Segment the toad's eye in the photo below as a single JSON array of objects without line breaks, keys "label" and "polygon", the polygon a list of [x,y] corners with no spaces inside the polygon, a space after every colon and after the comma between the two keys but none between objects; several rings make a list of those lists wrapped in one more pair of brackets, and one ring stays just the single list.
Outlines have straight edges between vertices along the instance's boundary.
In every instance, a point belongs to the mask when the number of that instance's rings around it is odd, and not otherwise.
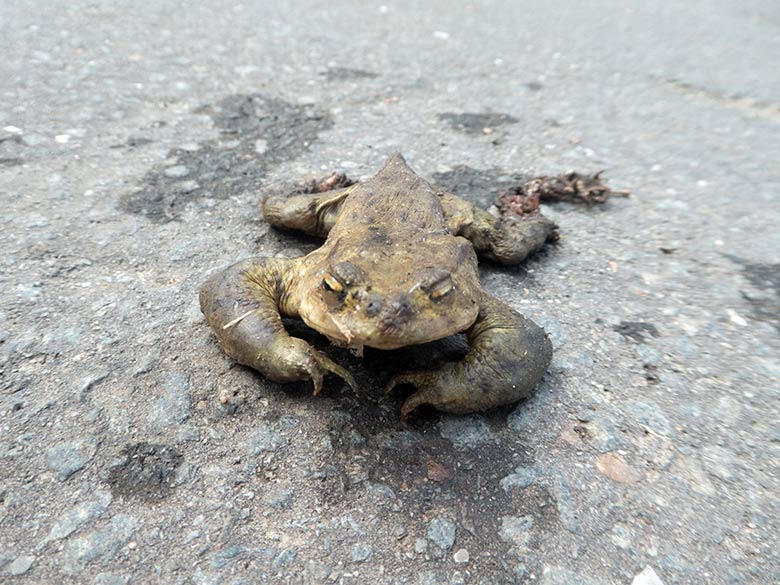
[{"label": "toad's eye", "polygon": [[361,268],[349,261],[342,261],[330,267],[328,272],[325,273],[322,283],[322,287],[329,292],[344,293],[347,287],[353,287],[365,283],[367,279],[365,273]]},{"label": "toad's eye", "polygon": [[438,282],[428,291],[430,298],[435,300],[443,297],[450,293],[453,289],[453,284],[451,278],[449,275],[446,278]]},{"label": "toad's eye", "polygon": [[336,278],[330,274],[326,274],[323,279],[322,284],[323,288],[328,291],[332,292],[341,293],[344,288],[343,284]]},{"label": "toad's eye", "polygon": [[448,294],[453,290],[454,286],[450,273],[442,269],[433,269],[423,276],[418,284],[429,296],[432,300],[436,300],[440,299]]},{"label": "toad's eye", "polygon": [[366,275],[361,268],[349,261],[342,261],[332,266],[329,274],[340,281],[341,285],[352,286],[358,285],[366,281]]}]

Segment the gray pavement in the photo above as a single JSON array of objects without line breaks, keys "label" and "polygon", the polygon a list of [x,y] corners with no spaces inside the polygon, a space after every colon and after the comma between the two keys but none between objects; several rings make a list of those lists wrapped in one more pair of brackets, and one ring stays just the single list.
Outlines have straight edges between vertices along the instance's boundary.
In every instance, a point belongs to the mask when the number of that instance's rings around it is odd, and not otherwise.
[{"label": "gray pavement", "polygon": [[[0,583],[346,583],[738,584],[780,582],[780,401],[780,75],[780,6],[775,2],[426,2],[95,2],[0,2]],[[469,417],[430,416],[399,422],[400,396],[382,402],[379,389],[394,369],[428,355],[367,353],[364,361],[336,349],[330,353],[353,371],[365,392],[357,399],[334,379],[316,399],[306,385],[278,386],[231,362],[217,346],[197,307],[197,287],[212,270],[252,254],[299,256],[318,243],[268,229],[256,205],[261,194],[337,169],[357,177],[371,175],[392,150],[401,150],[416,171],[483,205],[521,174],[604,170],[614,186],[634,193],[596,210],[554,205],[545,211],[561,225],[562,240],[518,269],[482,266],[484,287],[548,329],[556,347],[553,365],[532,399],[515,407]]]}]

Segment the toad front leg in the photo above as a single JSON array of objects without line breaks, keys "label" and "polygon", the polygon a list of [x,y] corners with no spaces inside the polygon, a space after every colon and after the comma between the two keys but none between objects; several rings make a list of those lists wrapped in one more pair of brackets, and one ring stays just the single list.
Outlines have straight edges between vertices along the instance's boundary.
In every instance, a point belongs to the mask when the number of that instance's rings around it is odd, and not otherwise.
[{"label": "toad front leg", "polygon": [[404,419],[419,406],[430,405],[441,411],[460,414],[486,410],[498,406],[512,403],[528,396],[533,388],[542,377],[552,358],[552,345],[544,330],[497,299],[485,294],[482,299],[478,319],[466,333],[472,350],[461,361],[447,364],[440,370],[404,372],[395,376],[385,389],[388,394],[396,385],[407,384],[417,387],[417,392],[408,397],[403,405],[401,415]]},{"label": "toad front leg", "polygon": [[281,317],[297,317],[297,304],[290,294],[300,260],[252,258],[233,265],[209,278],[200,289],[200,302],[201,310],[227,354],[241,364],[254,368],[276,383],[312,379],[314,386],[314,395],[319,394],[324,376],[328,372],[338,375],[355,390],[356,386],[352,376],[343,368],[301,339],[290,336],[284,328]]},{"label": "toad front leg", "polygon": [[266,198],[262,204],[263,215],[267,222],[274,226],[301,231],[314,236],[325,237],[336,222],[344,201],[349,195],[355,182],[349,179],[343,173],[333,173],[320,179],[311,181],[289,195],[277,195]]}]

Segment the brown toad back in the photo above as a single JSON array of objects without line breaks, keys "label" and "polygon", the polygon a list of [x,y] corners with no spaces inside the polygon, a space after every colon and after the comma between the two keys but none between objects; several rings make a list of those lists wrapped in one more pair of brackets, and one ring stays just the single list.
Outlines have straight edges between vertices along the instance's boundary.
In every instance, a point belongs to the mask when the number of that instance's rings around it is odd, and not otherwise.
[{"label": "brown toad back", "polygon": [[[481,290],[478,280],[476,255],[470,242],[449,232],[440,199],[435,190],[412,172],[400,157],[395,157],[373,178],[352,188],[324,245],[304,258],[292,294],[298,298],[298,312],[303,321],[338,344],[358,348],[364,345],[380,349],[393,349],[439,339],[466,330],[477,318]],[[326,275],[343,283],[338,292],[329,286]]]}]

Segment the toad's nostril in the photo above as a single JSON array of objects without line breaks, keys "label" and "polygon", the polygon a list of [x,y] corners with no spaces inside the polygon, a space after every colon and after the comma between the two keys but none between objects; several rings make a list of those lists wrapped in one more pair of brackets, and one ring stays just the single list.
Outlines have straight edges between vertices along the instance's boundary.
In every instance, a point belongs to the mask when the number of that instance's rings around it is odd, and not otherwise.
[{"label": "toad's nostril", "polygon": [[413,315],[413,308],[411,300],[408,295],[401,293],[396,296],[385,306],[379,319],[378,327],[381,332],[394,335],[398,334],[411,319]]},{"label": "toad's nostril", "polygon": [[393,300],[390,306],[391,311],[397,316],[404,317],[411,315],[411,301],[408,295],[402,293],[396,296]]},{"label": "toad's nostril", "polygon": [[378,315],[381,311],[382,305],[381,300],[375,299],[368,302],[366,306],[366,311],[367,315],[372,317]]}]

